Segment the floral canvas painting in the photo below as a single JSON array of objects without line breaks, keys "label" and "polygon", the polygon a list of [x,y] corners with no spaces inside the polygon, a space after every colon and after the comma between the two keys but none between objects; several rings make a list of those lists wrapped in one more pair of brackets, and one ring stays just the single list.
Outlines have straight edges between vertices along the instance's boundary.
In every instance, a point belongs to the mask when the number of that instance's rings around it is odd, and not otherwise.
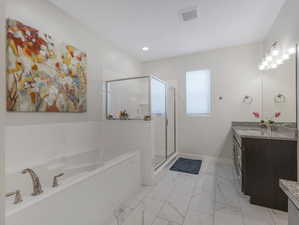
[{"label": "floral canvas painting", "polygon": [[26,25],[18,21],[9,19],[7,23],[7,110],[14,112],[86,112],[87,104],[86,96],[87,88],[87,54],[70,45],[55,42],[51,35],[45,34],[34,28]]}]

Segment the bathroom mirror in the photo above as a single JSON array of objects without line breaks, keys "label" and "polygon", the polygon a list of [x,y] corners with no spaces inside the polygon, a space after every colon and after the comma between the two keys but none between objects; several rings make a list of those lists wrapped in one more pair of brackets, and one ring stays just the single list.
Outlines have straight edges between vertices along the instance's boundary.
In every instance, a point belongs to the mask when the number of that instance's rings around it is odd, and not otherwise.
[{"label": "bathroom mirror", "polygon": [[106,82],[106,92],[107,90],[106,98],[107,96],[106,102],[107,106],[106,109],[106,113],[107,119],[114,120],[143,120],[146,115],[149,115],[149,81],[148,77],[142,77],[140,78],[132,78],[116,80]]},{"label": "bathroom mirror", "polygon": [[297,111],[296,103],[297,105],[296,90],[296,82],[297,78],[296,70],[297,58],[297,54],[291,54],[289,59],[285,60],[283,64],[279,65],[275,68],[263,71],[262,80],[262,112],[264,120],[272,120],[278,122],[285,122],[296,123],[296,117]]}]

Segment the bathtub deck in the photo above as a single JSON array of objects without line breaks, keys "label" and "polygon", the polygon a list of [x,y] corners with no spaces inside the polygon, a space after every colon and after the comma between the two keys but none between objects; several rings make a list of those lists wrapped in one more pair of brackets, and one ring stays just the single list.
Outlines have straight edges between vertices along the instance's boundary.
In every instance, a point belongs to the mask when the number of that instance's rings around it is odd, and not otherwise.
[{"label": "bathtub deck", "polygon": [[[211,158],[206,158],[203,162],[202,168],[199,175],[192,175],[169,171],[167,171],[165,176],[155,187],[144,187],[138,195],[125,204],[127,214],[139,210],[144,206],[145,212],[145,225],[262,225],[287,225],[287,213],[282,212],[249,204],[248,199],[239,193],[238,188],[232,166],[218,161]],[[117,225],[115,221],[112,225]],[[139,224],[129,224],[132,225],[141,225]],[[124,223],[126,225],[130,223]]]}]

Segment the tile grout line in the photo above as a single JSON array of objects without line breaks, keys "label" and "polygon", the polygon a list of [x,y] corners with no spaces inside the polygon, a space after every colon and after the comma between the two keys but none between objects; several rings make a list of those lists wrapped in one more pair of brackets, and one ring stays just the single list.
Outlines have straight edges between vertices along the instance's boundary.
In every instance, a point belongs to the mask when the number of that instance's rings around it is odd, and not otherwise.
[{"label": "tile grout line", "polygon": [[183,219],[183,221],[182,225],[184,225],[186,220],[186,218],[190,210],[191,201],[192,201],[194,195],[195,189],[198,183],[198,179],[197,178],[196,183],[193,188],[192,193],[188,202],[188,207],[187,208],[186,215]]},{"label": "tile grout line", "polygon": [[[156,221],[158,218],[165,220],[169,223],[170,221],[164,218],[161,218],[159,215],[159,214],[162,210],[165,205],[166,205],[167,201],[168,200],[163,200],[163,202],[160,208],[159,207],[159,212],[158,212],[153,221],[150,225],[153,225]],[[171,180],[174,180],[175,182],[175,179],[173,175],[172,174]],[[169,193],[167,197],[169,197],[171,193]],[[172,192],[174,189],[174,187],[172,187]],[[173,183],[172,184],[173,186]]]}]

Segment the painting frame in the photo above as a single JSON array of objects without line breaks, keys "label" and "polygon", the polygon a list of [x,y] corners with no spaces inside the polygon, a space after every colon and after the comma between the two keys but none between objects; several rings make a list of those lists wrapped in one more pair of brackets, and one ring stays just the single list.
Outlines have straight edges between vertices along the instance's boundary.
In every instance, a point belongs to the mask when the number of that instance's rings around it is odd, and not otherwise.
[{"label": "painting frame", "polygon": [[44,33],[39,30],[14,19],[7,19],[6,77],[6,88],[7,98],[6,106],[8,112],[51,112],[82,113],[87,112],[87,55],[86,53],[71,45],[56,41],[51,35]]}]

